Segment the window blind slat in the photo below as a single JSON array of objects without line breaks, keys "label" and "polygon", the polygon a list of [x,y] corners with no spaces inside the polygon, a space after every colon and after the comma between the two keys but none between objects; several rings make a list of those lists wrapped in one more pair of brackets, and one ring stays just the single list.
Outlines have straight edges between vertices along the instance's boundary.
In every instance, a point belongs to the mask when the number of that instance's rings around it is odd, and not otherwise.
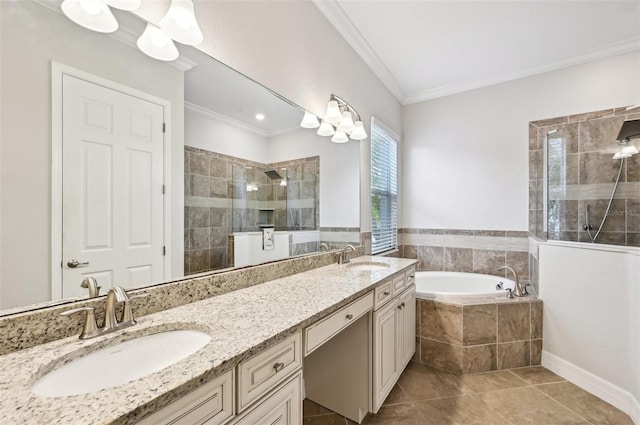
[{"label": "window blind slat", "polygon": [[373,122],[371,129],[371,198],[372,252],[374,254],[395,248],[397,243],[397,140]]}]

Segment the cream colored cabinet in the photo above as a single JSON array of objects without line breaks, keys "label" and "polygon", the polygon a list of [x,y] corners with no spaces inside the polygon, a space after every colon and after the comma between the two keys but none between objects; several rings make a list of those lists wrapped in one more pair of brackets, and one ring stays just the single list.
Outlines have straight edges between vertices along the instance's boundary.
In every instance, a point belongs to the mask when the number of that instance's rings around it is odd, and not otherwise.
[{"label": "cream colored cabinet", "polygon": [[302,425],[302,373],[298,372],[295,376],[279,387],[272,392],[259,403],[236,420],[233,424],[238,425]]},{"label": "cream colored cabinet", "polygon": [[400,375],[412,357],[415,351],[415,284],[407,282],[406,274],[404,278],[405,285],[401,285],[397,278],[392,280],[392,288],[402,288],[407,287],[403,293],[394,293],[391,301],[373,313],[373,387],[373,412],[377,413],[386,398],[396,383]]},{"label": "cream colored cabinet", "polygon": [[198,425],[202,424],[213,425],[223,424],[234,415],[233,402],[233,371],[229,371],[221,376],[203,385],[176,401],[140,421],[137,425]]}]

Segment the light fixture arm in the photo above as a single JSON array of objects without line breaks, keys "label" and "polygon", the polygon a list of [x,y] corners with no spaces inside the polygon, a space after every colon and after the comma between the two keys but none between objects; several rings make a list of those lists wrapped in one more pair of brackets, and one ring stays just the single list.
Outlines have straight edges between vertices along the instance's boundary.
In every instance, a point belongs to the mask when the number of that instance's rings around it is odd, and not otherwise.
[{"label": "light fixture arm", "polygon": [[361,121],[361,117],[359,113],[347,102],[343,99],[336,95],[332,94],[330,97],[330,101],[335,100],[338,104],[339,109],[342,111],[348,111],[356,116],[357,119],[353,120],[356,121]]}]

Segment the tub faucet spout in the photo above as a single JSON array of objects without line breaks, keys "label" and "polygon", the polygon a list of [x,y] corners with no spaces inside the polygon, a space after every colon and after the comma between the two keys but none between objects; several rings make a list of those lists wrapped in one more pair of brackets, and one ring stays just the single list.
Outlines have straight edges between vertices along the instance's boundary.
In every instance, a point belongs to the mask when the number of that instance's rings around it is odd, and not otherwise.
[{"label": "tub faucet spout", "polygon": [[510,267],[505,265],[498,268],[497,267],[497,271],[504,270],[508,270],[512,272],[514,276],[515,284],[513,292],[514,295],[518,297],[523,297],[524,295],[522,288],[520,284],[518,276],[514,269]]}]

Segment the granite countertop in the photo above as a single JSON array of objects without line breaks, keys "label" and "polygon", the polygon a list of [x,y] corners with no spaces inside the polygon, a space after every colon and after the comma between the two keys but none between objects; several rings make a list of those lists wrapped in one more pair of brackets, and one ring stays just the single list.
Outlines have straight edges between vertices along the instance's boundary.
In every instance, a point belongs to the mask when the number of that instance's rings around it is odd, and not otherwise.
[{"label": "granite countertop", "polygon": [[[231,369],[241,361],[313,323],[371,290],[380,281],[413,264],[415,260],[386,257],[361,256],[355,259],[351,263],[374,261],[387,263],[391,267],[373,271],[355,271],[344,265],[334,264],[260,284],[139,318],[136,326],[82,342],[75,336],[40,345],[0,357],[0,423],[23,424],[102,424],[106,423],[121,424],[134,423],[148,413],[178,399],[207,381]],[[138,336],[174,329],[193,329],[208,333],[212,339],[204,348],[184,359],[162,370],[123,385],[84,395],[61,397],[43,397],[34,395],[30,389],[35,381],[54,368],[86,353]]]}]

